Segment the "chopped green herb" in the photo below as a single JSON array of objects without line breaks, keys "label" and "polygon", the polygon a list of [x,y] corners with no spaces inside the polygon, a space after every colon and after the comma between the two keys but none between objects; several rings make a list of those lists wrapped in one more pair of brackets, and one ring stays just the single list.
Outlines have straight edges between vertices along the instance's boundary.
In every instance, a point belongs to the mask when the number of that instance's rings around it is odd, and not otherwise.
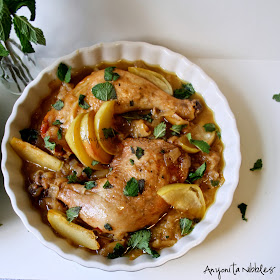
[{"label": "chopped green herb", "polygon": [[280,102],[280,93],[278,94],[273,95],[273,99],[278,102]]},{"label": "chopped green herb", "polygon": [[220,182],[217,180],[211,180],[211,185],[214,187],[218,186]]},{"label": "chopped green herb", "polygon": [[117,97],[115,89],[113,85],[109,82],[104,82],[106,83],[101,83],[96,85],[92,88],[92,92],[95,97],[99,99],[104,101],[108,101],[110,99],[116,99]]},{"label": "chopped green herb", "polygon": [[163,154],[165,154],[165,150],[163,148],[160,152]]},{"label": "chopped green herb", "polygon": [[129,113],[125,113],[121,115],[124,118],[129,122],[131,122],[131,120],[138,120],[142,119],[150,123],[152,123],[153,120],[152,115],[151,113],[145,114],[144,115],[140,114],[137,112],[127,112]]},{"label": "chopped green herb", "polygon": [[254,164],[253,168],[249,169],[252,171],[258,170],[262,169],[263,164],[262,163],[262,159],[258,159]]},{"label": "chopped green herb", "polygon": [[103,133],[103,134],[105,138],[106,139],[115,137],[117,133],[113,128],[104,128],[102,129]]},{"label": "chopped green herb", "polygon": [[113,169],[111,166],[109,169],[109,171],[110,173]]},{"label": "chopped green herb", "polygon": [[173,132],[170,133],[175,136],[179,136],[182,129],[186,127],[188,125],[171,125],[173,126],[169,129]]},{"label": "chopped green herb", "polygon": [[146,229],[145,229],[134,232],[131,236],[128,242],[128,247],[130,247],[133,249],[137,248],[150,255],[152,255],[153,258],[156,258],[160,256],[158,253],[150,248],[149,244],[151,236],[151,234],[150,230]]},{"label": "chopped green herb", "polygon": [[69,83],[71,79],[71,66],[67,66],[66,64],[62,63],[60,63],[57,70],[57,77],[63,82]]},{"label": "chopped green herb", "polygon": [[99,161],[93,160],[91,164],[93,166],[97,165],[98,163],[99,165]]},{"label": "chopped green herb", "polygon": [[164,237],[167,239],[170,237],[168,236]]},{"label": "chopped green herb", "polygon": [[204,152],[208,154],[209,154],[210,148],[209,144],[202,140],[196,140],[192,139],[191,134],[192,133],[189,133],[186,135],[190,143],[194,145],[203,152]]},{"label": "chopped green herb", "polygon": [[105,229],[109,231],[112,231],[113,230],[112,226],[108,223],[107,222],[104,226]]},{"label": "chopped green herb", "polygon": [[126,184],[125,188],[124,188],[123,192],[125,196],[131,196],[133,197],[138,196],[139,190],[138,181],[133,176]]},{"label": "chopped green herb", "polygon": [[51,106],[54,108],[54,109],[59,111],[60,110],[64,107],[64,102],[63,101],[59,99],[56,103]]},{"label": "chopped green herb", "polygon": [[86,96],[81,94],[80,93],[78,101],[78,105],[82,108],[86,110],[90,108],[90,105],[84,100]]},{"label": "chopped green herb", "polygon": [[76,183],[78,182],[77,173],[76,171],[73,171],[72,174],[71,174],[67,176],[68,182],[69,183],[67,184]]},{"label": "chopped green herb", "polygon": [[216,133],[219,139],[221,139],[221,132],[217,130]]},{"label": "chopped green herb", "polygon": [[27,128],[19,131],[21,136],[21,139],[26,142],[32,143],[36,141],[38,137],[38,131],[34,129]]},{"label": "chopped green herb", "polygon": [[135,152],[137,159],[138,157],[138,161],[143,155],[144,157],[144,151],[141,147],[137,147],[136,152],[136,154]]},{"label": "chopped green herb", "polygon": [[186,83],[188,84],[182,84],[182,87],[180,89],[176,89],[173,96],[176,98],[181,99],[189,99],[195,92],[195,91],[191,83]]},{"label": "chopped green herb", "polygon": [[117,243],[114,248],[112,253],[109,253],[107,256],[108,259],[113,259],[123,256],[123,255],[125,252],[125,248],[122,244],[118,243]]},{"label": "chopped green herb", "polygon": [[181,218],[179,222],[180,224],[181,234],[182,236],[185,235],[189,234],[192,230],[192,221],[187,218]]},{"label": "chopped green herb", "polygon": [[239,208],[242,215],[242,219],[245,221],[249,220],[245,217],[245,216],[247,208],[247,205],[244,203],[242,203],[238,205],[238,209]]},{"label": "chopped green herb", "polygon": [[62,128],[60,127],[57,132],[57,136],[58,140],[61,140],[62,138]]},{"label": "chopped green herb", "polygon": [[89,167],[87,167],[83,169],[83,172],[88,176],[86,177],[90,178],[93,172],[93,170]]},{"label": "chopped green herb", "polygon": [[53,122],[52,125],[61,125],[63,123],[59,120],[57,120]]},{"label": "chopped green herb", "polygon": [[165,136],[166,130],[166,124],[163,122],[161,122],[161,123],[157,125],[154,129],[153,135],[154,135],[156,139]]},{"label": "chopped green herb", "polygon": [[135,150],[132,146],[130,147],[131,149],[132,154],[136,154]]},{"label": "chopped green herb", "polygon": [[131,165],[134,165],[134,160],[132,159],[128,160],[130,161]]},{"label": "chopped green herb", "polygon": [[211,123],[208,123],[203,126],[206,132],[212,132],[216,130],[216,128],[215,124]]},{"label": "chopped green herb", "polygon": [[77,218],[82,207],[78,206],[70,208],[66,211],[67,221],[71,222],[76,218]]},{"label": "chopped green herb", "polygon": [[86,184],[84,185],[87,190],[90,190],[98,185],[96,183],[95,181],[89,181],[84,183]]},{"label": "chopped green herb", "polygon": [[206,169],[206,162],[204,162],[200,167],[196,169],[196,171],[192,173],[191,171],[189,174],[187,180],[190,184],[191,183],[203,177],[204,174]]},{"label": "chopped green herb", "polygon": [[121,76],[117,73],[114,73],[113,70],[117,67],[107,67],[106,69],[105,67],[104,73],[104,77],[105,81],[113,81],[111,80],[115,81],[119,79],[120,77]]},{"label": "chopped green herb", "polygon": [[45,147],[51,150],[54,150],[56,145],[54,142],[50,142],[50,140],[49,142],[50,136],[46,136],[44,139]]},{"label": "chopped green herb", "polygon": [[108,180],[107,180],[103,186],[104,189],[108,189],[113,188],[113,184],[112,186]]}]

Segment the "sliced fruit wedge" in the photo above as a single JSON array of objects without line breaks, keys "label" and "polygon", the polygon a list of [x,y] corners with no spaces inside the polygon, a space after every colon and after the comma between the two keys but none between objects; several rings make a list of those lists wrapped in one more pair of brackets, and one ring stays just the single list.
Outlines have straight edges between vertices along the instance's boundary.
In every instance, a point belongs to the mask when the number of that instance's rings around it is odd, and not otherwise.
[{"label": "sliced fruit wedge", "polygon": [[148,70],[143,68],[133,67],[128,67],[128,71],[134,74],[142,77],[148,80],[164,91],[170,95],[173,95],[173,90],[170,84],[164,77],[164,76],[154,71]]},{"label": "sliced fruit wedge", "polygon": [[159,195],[169,204],[177,210],[187,213],[189,219],[202,219],[205,213],[206,209],[205,201],[201,190],[198,185],[192,184],[185,184],[179,183],[177,184],[173,184],[167,185],[158,190],[157,193]]},{"label": "sliced fruit wedge", "polygon": [[[117,154],[117,146],[115,142],[115,137],[111,137],[114,133],[113,126],[114,106],[115,102],[114,100],[110,100],[103,103],[97,112],[94,119],[94,128],[96,137],[99,144],[103,149],[106,152],[111,155],[113,155]],[[106,133],[106,130],[111,130],[112,133]]]},{"label": "sliced fruit wedge", "polygon": [[81,122],[80,133],[81,139],[85,149],[89,156],[93,158],[95,160],[100,162],[104,164],[106,164],[110,163],[112,156],[103,150],[98,141],[95,133],[94,124],[95,113],[96,112],[92,111],[90,112],[85,114],[82,119]]},{"label": "sliced fruit wedge", "polygon": [[67,220],[65,214],[57,210],[52,209],[48,211],[47,218],[54,230],[62,236],[68,239],[74,243],[78,245],[80,245],[92,250],[98,250],[100,247],[99,243],[97,242],[95,234],[92,231],[85,228],[72,222],[70,224]]},{"label": "sliced fruit wedge", "polygon": [[85,114],[83,113],[84,114],[79,114],[72,122],[69,127],[66,133],[65,138],[69,146],[72,151],[80,161],[82,164],[96,170],[100,170],[104,168],[99,164],[92,166],[92,161],[94,160],[93,158],[89,156],[84,147],[80,134],[81,121]]}]

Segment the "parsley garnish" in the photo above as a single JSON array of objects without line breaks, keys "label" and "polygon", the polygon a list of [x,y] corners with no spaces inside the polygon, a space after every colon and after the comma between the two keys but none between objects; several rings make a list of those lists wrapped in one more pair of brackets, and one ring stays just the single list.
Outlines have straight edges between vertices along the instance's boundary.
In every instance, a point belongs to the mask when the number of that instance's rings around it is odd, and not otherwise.
[{"label": "parsley garnish", "polygon": [[203,177],[204,174],[206,169],[206,162],[204,162],[200,167],[196,169],[196,171],[192,173],[191,171],[189,174],[187,180],[190,184],[191,183]]},{"label": "parsley garnish", "polygon": [[215,124],[211,123],[208,123],[203,126],[206,132],[212,132],[216,130],[216,128]]},{"label": "parsley garnish", "polygon": [[208,154],[209,154],[210,148],[209,144],[202,140],[196,140],[192,139],[191,134],[192,133],[189,133],[186,135],[190,143],[194,145],[203,152],[204,152]]},{"label": "parsley garnish", "polygon": [[54,150],[56,145],[54,142],[50,142],[50,140],[49,142],[50,136],[46,136],[44,139],[45,147],[51,150]]},{"label": "parsley garnish", "polygon": [[68,184],[74,183],[78,182],[77,173],[76,171],[73,171],[72,174],[71,174],[67,176],[68,182]]},{"label": "parsley garnish", "polygon": [[117,67],[107,67],[106,69],[105,67],[104,73],[104,77],[105,81],[113,81],[111,80],[115,81],[120,78],[120,75],[117,73],[113,73],[113,70]]},{"label": "parsley garnish", "polygon": [[273,95],[273,97],[272,97],[275,101],[280,102],[280,93],[278,94]]},{"label": "parsley garnish", "polygon": [[52,125],[61,125],[63,123],[59,120],[57,120],[53,122]]},{"label": "parsley garnish", "polygon": [[93,172],[93,170],[89,167],[87,167],[83,169],[83,172],[88,176],[86,177],[90,178]]},{"label": "parsley garnish", "polygon": [[62,128],[60,127],[57,132],[57,136],[58,140],[61,140],[62,138]]},{"label": "parsley garnish", "polygon": [[113,230],[112,226],[108,223],[107,222],[104,226],[105,229],[109,231],[112,231]]},{"label": "parsley garnish", "polygon": [[154,129],[153,135],[154,135],[156,139],[165,136],[166,130],[166,124],[163,122],[161,122],[161,123],[157,125]]},{"label": "parsley garnish", "polygon": [[250,171],[253,171],[262,169],[263,164],[262,163],[262,159],[258,159],[254,164],[253,168],[250,169]]},{"label": "parsley garnish", "polygon": [[124,252],[125,254],[125,249],[123,245],[119,243],[117,243],[114,248],[112,253],[109,253],[107,256],[108,259],[113,259],[123,256]]},{"label": "parsley garnish", "polygon": [[92,92],[95,97],[99,99],[104,101],[108,101],[110,99],[116,99],[117,97],[115,89],[113,85],[109,82],[104,82],[106,83],[101,83],[96,85],[92,88]]},{"label": "parsley garnish", "polygon": [[21,136],[21,139],[26,142],[32,143],[36,141],[38,137],[38,131],[34,129],[27,128],[19,131]]},{"label": "parsley garnish", "polygon": [[59,111],[60,110],[64,107],[64,102],[63,101],[59,99],[56,103],[51,106],[54,108],[54,109]]},{"label": "parsley garnish", "polygon": [[147,114],[143,115],[142,115],[137,112],[127,112],[129,113],[125,113],[121,115],[124,118],[129,122],[131,122],[131,120],[138,120],[142,119],[150,123],[153,121],[152,115],[151,112]]},{"label": "parsley garnish", "polygon": [[132,159],[128,160],[130,161],[131,165],[134,165],[134,160]]},{"label": "parsley garnish", "polygon": [[82,207],[78,206],[70,208],[66,211],[67,221],[71,222],[76,218],[77,218]]},{"label": "parsley garnish", "polygon": [[192,230],[192,220],[190,220],[187,218],[181,218],[179,222],[180,224],[181,234],[182,236],[185,235],[189,234]]},{"label": "parsley garnish", "polygon": [[238,205],[238,209],[239,208],[242,215],[242,219],[245,221],[249,220],[245,217],[245,216],[247,208],[247,205],[244,203],[242,203]]},{"label": "parsley garnish", "polygon": [[90,190],[98,185],[96,183],[95,181],[88,181],[87,183],[86,181],[84,187],[88,190]]},{"label": "parsley garnish", "polygon": [[186,127],[188,125],[171,125],[173,126],[169,129],[173,132],[170,133],[175,136],[179,136],[182,129]]},{"label": "parsley garnish", "polygon": [[99,165],[99,161],[93,160],[91,164],[93,166],[97,165],[98,163]]},{"label": "parsley garnish", "polygon": [[[136,156],[138,159],[139,160],[143,155],[144,157],[144,151],[141,147],[137,147],[136,152],[135,151]],[[132,146],[131,149],[133,149]]]},{"label": "parsley garnish", "polygon": [[80,93],[78,101],[78,105],[82,108],[86,110],[90,108],[90,105],[84,100],[86,96],[81,94]]},{"label": "parsley garnish", "polygon": [[107,180],[103,186],[104,189],[108,189],[113,188],[113,184],[112,186],[108,180]]},{"label": "parsley garnish", "polygon": [[139,193],[142,194],[144,190],[145,182],[145,180],[144,179],[140,179],[138,182],[133,176],[126,184],[126,185],[123,191],[124,195],[127,196],[135,197],[138,196]]},{"label": "parsley garnish", "polygon": [[195,92],[195,91],[191,83],[186,83],[188,84],[182,84],[182,87],[180,89],[176,89],[173,96],[176,98],[181,99],[189,99]]},{"label": "parsley garnish", "polygon": [[69,83],[71,79],[71,66],[67,66],[66,64],[62,63],[60,63],[57,70],[57,77],[63,82]]},{"label": "parsley garnish", "polygon": [[137,231],[131,235],[127,245],[133,249],[137,248],[150,255],[152,255],[153,258],[156,258],[160,256],[158,253],[150,248],[149,244],[151,236],[151,234],[150,230],[145,229]]},{"label": "parsley garnish", "polygon": [[102,128],[103,134],[105,138],[106,139],[115,137],[117,133],[113,128]]},{"label": "parsley garnish", "polygon": [[211,180],[211,185],[214,187],[218,186],[220,182],[217,180]]}]

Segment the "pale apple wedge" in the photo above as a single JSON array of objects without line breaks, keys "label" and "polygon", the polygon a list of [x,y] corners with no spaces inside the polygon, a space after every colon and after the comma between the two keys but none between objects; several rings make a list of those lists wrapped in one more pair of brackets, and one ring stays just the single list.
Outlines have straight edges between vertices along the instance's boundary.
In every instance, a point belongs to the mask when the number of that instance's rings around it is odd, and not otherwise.
[{"label": "pale apple wedge", "polygon": [[43,151],[37,147],[32,145],[29,143],[15,137],[14,137],[10,140],[10,144],[17,154],[23,159],[39,165],[42,167],[55,171],[59,171],[62,167],[64,162],[51,155]]},{"label": "pale apple wedge", "polygon": [[66,133],[65,138],[69,146],[72,151],[84,166],[87,166],[91,168],[96,170],[100,170],[104,168],[99,164],[93,166],[92,163],[94,159],[88,155],[85,149],[81,139],[80,134],[81,121],[85,114],[83,113],[84,114],[79,114],[72,122],[69,127]]},{"label": "pale apple wedge", "polygon": [[82,119],[81,123],[80,132],[81,139],[85,149],[89,156],[93,158],[95,160],[100,162],[104,164],[107,164],[111,162],[112,156],[103,150],[97,139],[94,128],[94,123],[95,113],[96,112],[92,111],[90,112],[85,114]]},{"label": "pale apple wedge", "polygon": [[99,145],[102,147],[104,151],[111,155],[113,155],[117,154],[117,146],[114,142],[114,137],[109,137],[105,134],[105,130],[112,129],[113,129],[113,122],[114,108],[115,102],[114,100],[110,100],[103,103],[97,112],[94,119],[94,126],[95,132]]},{"label": "pale apple wedge", "polygon": [[55,231],[62,236],[68,239],[74,243],[82,246],[92,250],[98,250],[100,247],[99,243],[97,242],[95,234],[92,231],[85,228],[72,222],[71,223],[67,221],[66,216],[65,214],[57,210],[51,209],[48,212],[47,217],[50,224]]}]

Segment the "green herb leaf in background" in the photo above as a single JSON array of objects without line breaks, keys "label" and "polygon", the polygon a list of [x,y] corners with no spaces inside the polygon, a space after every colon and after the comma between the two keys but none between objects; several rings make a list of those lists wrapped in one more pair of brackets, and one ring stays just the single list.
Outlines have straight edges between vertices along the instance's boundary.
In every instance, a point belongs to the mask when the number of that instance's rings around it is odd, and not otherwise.
[{"label": "green herb leaf in background", "polygon": [[9,38],[12,25],[12,18],[8,7],[5,2],[6,1],[0,0],[0,40],[4,41],[4,42]]},{"label": "green herb leaf in background", "polygon": [[280,93],[278,94],[273,95],[273,97],[272,97],[275,101],[280,102]]},{"label": "green herb leaf in background", "polygon": [[11,14],[15,14],[21,7],[26,6],[29,10],[31,14],[30,21],[34,21],[36,14],[36,9],[35,0],[4,0],[4,1],[7,5]]},{"label": "green herb leaf in background", "polygon": [[245,217],[247,208],[247,205],[244,203],[242,203],[238,205],[238,209],[239,208],[242,215],[242,219],[247,222],[248,219]]},{"label": "green herb leaf in background", "polygon": [[263,165],[262,163],[262,159],[258,159],[254,164],[253,168],[250,169],[250,171],[253,171],[262,169]]}]

